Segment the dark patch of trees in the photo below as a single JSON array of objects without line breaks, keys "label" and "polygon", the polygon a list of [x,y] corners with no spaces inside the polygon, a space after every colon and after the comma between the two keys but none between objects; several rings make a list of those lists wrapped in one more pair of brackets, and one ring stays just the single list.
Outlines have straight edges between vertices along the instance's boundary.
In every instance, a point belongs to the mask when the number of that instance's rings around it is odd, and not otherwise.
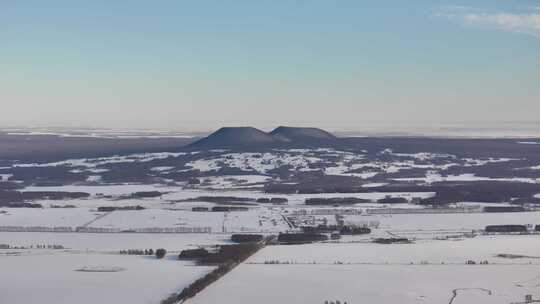
[{"label": "dark patch of trees", "polygon": [[323,225],[321,224],[317,226],[305,226],[301,227],[303,232],[308,234],[327,233],[337,232],[341,235],[352,235],[367,234],[371,233],[371,229],[364,227],[359,227],[348,225]]},{"label": "dark patch of trees", "polygon": [[345,197],[341,198],[309,198],[305,200],[305,204],[308,205],[351,205],[371,202],[371,200],[362,199],[353,197]]},{"label": "dark patch of trees", "polygon": [[287,198],[275,197],[271,197],[273,198],[259,198],[255,201],[258,203],[269,204],[273,204],[278,205],[285,204],[289,201],[288,200]]},{"label": "dark patch of trees", "polygon": [[532,198],[536,193],[540,193],[540,185],[535,184],[512,182],[482,181],[477,182],[469,182],[437,183],[424,190],[437,192],[434,197],[422,200],[422,204],[440,204],[453,203],[463,201],[486,202],[508,202],[515,198]]},{"label": "dark patch of trees", "polygon": [[135,192],[130,195],[131,198],[150,198],[161,197],[162,195],[162,193],[158,191],[142,191],[140,192]]},{"label": "dark patch of trees", "polygon": [[119,253],[123,255],[154,255],[154,250],[152,249],[128,249],[126,250],[120,250]]},{"label": "dark patch of trees", "polygon": [[524,225],[490,225],[485,227],[485,232],[490,233],[503,233],[518,232],[520,233],[527,232],[527,227]]},{"label": "dark patch of trees", "polygon": [[206,249],[202,248],[198,248],[196,249],[188,249],[182,250],[178,257],[179,260],[196,260],[201,259],[207,256],[209,253]]},{"label": "dark patch of trees", "polygon": [[394,243],[403,244],[407,244],[412,242],[408,239],[406,238],[376,238],[372,241],[375,243],[380,244],[396,244]]},{"label": "dark patch of trees", "polygon": [[239,197],[229,196],[198,196],[200,197],[186,199],[177,201],[178,202],[208,202],[218,204],[224,204],[247,205],[252,205],[247,203],[252,202],[256,201],[252,198]]},{"label": "dark patch of trees", "polygon": [[100,212],[122,211],[139,210],[144,210],[145,208],[139,205],[135,205],[137,206],[101,206],[96,209]]},{"label": "dark patch of trees", "polygon": [[[522,203],[535,202],[534,194],[540,193],[540,184],[525,183],[506,181],[478,181],[456,182],[440,182],[429,185],[420,185],[413,183],[393,183],[385,186],[364,188],[360,186],[364,181],[354,179],[353,177],[342,177],[343,179],[335,180],[327,176],[313,174],[310,179],[301,180],[296,184],[267,184],[264,190],[268,193],[359,193],[379,192],[381,193],[402,192],[435,192],[436,196],[421,200],[421,204],[428,205],[442,205],[464,201],[487,202],[495,203],[500,202],[509,202],[514,200],[517,203]],[[394,203],[393,199],[387,203]]]},{"label": "dark patch of trees", "polygon": [[256,243],[241,243],[243,244],[224,245],[220,245],[218,250],[214,252],[210,252],[206,255],[199,259],[198,258],[198,263],[202,265],[212,265],[226,263],[231,262],[238,263],[244,260],[260,249],[263,245]]},{"label": "dark patch of trees", "polygon": [[212,212],[223,212],[240,211],[248,211],[249,209],[248,207],[234,206],[216,206],[211,208]]},{"label": "dark patch of trees", "polygon": [[49,206],[51,207],[49,208],[67,209],[65,208],[69,209],[72,208],[76,208],[76,206],[74,205],[69,204],[63,205],[59,205],[53,204]]},{"label": "dark patch of trees", "polygon": [[188,287],[184,288],[181,292],[177,294],[173,294],[167,298],[161,301],[161,304],[175,304],[180,301],[194,297],[198,293],[234,268],[237,265],[233,263],[227,263],[218,266],[217,268],[203,277],[190,284]]},{"label": "dark patch of trees", "polygon": [[43,208],[43,206],[42,205],[38,203],[18,202],[0,202],[0,207],[15,208]]},{"label": "dark patch of trees", "polygon": [[280,233],[278,237],[278,242],[286,244],[302,244],[328,240],[328,236],[318,233]]},{"label": "dark patch of trees", "polygon": [[524,212],[525,210],[525,208],[520,206],[487,206],[483,208],[484,212],[496,213],[511,212]]},{"label": "dark patch of trees", "polygon": [[301,228],[304,233],[329,233],[340,230],[342,226],[334,225],[328,225],[320,224],[316,226],[302,226]]},{"label": "dark patch of trees", "polygon": [[255,243],[260,242],[263,240],[263,236],[259,234],[233,234],[231,237],[231,241],[238,243]]},{"label": "dark patch of trees", "polygon": [[200,180],[196,178],[191,178],[189,179],[188,180],[188,185],[197,185],[201,184]]},{"label": "dark patch of trees", "polygon": [[155,255],[157,259],[161,259],[166,256],[167,251],[165,249],[161,248],[157,249],[156,248]]},{"label": "dark patch of trees", "polygon": [[343,226],[339,231],[341,235],[354,235],[367,234],[371,233],[371,229],[366,227],[359,227]]},{"label": "dark patch of trees", "polygon": [[384,204],[407,204],[408,202],[409,201],[405,198],[401,197],[395,197],[387,196],[387,197],[377,200],[377,203]]},{"label": "dark patch of trees", "polygon": [[13,190],[22,189],[23,187],[23,186],[17,183],[3,181],[1,182],[0,183],[0,190]]},{"label": "dark patch of trees", "polygon": [[0,190],[0,203],[14,203],[23,202],[29,200],[42,200],[46,199],[51,200],[76,199],[81,198],[85,198],[90,196],[90,194],[83,192],[73,192],[51,191],[10,191]]}]

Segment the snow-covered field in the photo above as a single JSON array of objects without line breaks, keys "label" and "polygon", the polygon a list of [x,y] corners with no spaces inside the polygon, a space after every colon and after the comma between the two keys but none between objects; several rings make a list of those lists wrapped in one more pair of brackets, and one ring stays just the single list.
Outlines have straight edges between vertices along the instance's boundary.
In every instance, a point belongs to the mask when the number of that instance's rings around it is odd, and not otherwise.
[{"label": "snow-covered field", "polygon": [[[41,304],[45,303],[66,304],[124,303],[137,304],[146,304],[157,303],[170,294],[176,292],[210,271],[212,267],[191,266],[187,263],[167,258],[158,260],[153,257],[104,254],[51,252],[39,254],[23,254],[19,256],[0,256],[0,303],[13,304]],[[89,272],[75,271],[84,267],[107,269],[121,267],[123,271],[113,272]]]},{"label": "snow-covered field", "polygon": [[351,216],[347,218],[352,220],[356,218],[366,220],[376,220],[380,222],[380,229],[389,229],[394,231],[405,230],[425,230],[448,229],[462,229],[466,230],[481,229],[488,225],[507,224],[531,224],[533,225],[540,224],[540,212],[518,212],[513,213],[491,213],[437,214],[407,214],[385,215],[359,216]]},{"label": "snow-covered field", "polygon": [[0,214],[0,226],[37,226],[56,227],[60,226],[73,227],[80,226],[94,219],[104,213],[94,212],[87,208],[48,208],[44,209],[38,208],[0,208],[0,211],[3,211],[7,213]]},{"label": "snow-covered field", "polygon": [[[212,285],[189,302],[193,304],[216,303],[220,298],[237,303],[259,303],[263,304],[286,303],[293,299],[298,303],[322,303],[326,300],[338,300],[350,303],[450,303],[454,289],[457,295],[452,303],[475,304],[507,304],[524,300],[525,294],[531,294],[536,298],[540,297],[540,236],[483,236],[475,238],[453,241],[423,241],[411,244],[382,245],[367,243],[334,244],[330,243],[303,245],[270,246],[260,251],[222,280]],[[489,261],[488,265],[465,265],[466,260]],[[514,259],[495,257],[499,254],[523,255],[527,257]],[[247,287],[244,282],[251,282]]]},{"label": "snow-covered field", "polygon": [[[425,262],[432,264],[464,264],[466,260],[482,261],[487,260],[492,264],[531,264],[540,265],[540,235],[499,236],[477,236],[479,237],[453,240],[423,240],[408,244],[398,244],[386,245],[370,243],[325,243],[301,245],[285,245],[269,246],[249,259],[248,263],[263,263],[267,261],[274,261],[296,263],[304,263],[333,264],[337,262],[357,264],[418,264]],[[513,259],[497,257],[498,254],[512,254],[526,257]]]},{"label": "snow-covered field", "polygon": [[536,265],[377,265],[259,265],[244,264],[234,270],[223,279],[213,284],[189,302],[191,304],[209,304],[218,303],[225,299],[230,303],[254,303],[263,304],[286,303],[323,303],[327,300],[337,300],[348,303],[407,304],[429,303],[442,304],[450,303],[454,289],[457,294],[452,304],[506,304],[523,301],[526,294],[531,294],[536,298],[540,297],[538,286],[540,282],[540,266]]},{"label": "snow-covered field", "polygon": [[[80,303],[84,304],[105,303],[125,303],[144,304],[157,303],[170,294],[178,291],[210,271],[213,267],[195,266],[190,262],[177,261],[176,256],[182,249],[195,248],[201,245],[212,245],[228,242],[228,236],[216,234],[126,234],[56,233],[0,232],[0,243],[16,247],[24,247],[33,249],[0,249],[0,303],[20,304],[57,303],[63,304]],[[134,256],[117,254],[121,250],[166,248],[169,254],[163,260],[158,260],[153,256]],[[109,269],[122,268],[117,272],[87,272],[75,271],[84,267],[94,269]],[[60,245],[66,249],[37,249],[35,245]]]},{"label": "snow-covered field", "polygon": [[121,228],[121,229],[157,227],[161,228],[166,227],[211,227],[213,233],[226,232],[230,233],[237,232],[279,232],[287,229],[287,225],[283,220],[280,214],[266,208],[256,208],[248,211],[228,212],[194,212],[182,210],[173,210],[151,209],[136,211],[116,211],[92,223],[89,227]]},{"label": "snow-covered field", "polygon": [[[59,201],[36,201],[47,208],[1,208],[0,226],[82,226],[126,230],[144,228],[210,227],[212,233],[147,234],[143,233],[62,233],[0,232],[0,244],[22,247],[34,246],[33,249],[0,249],[0,303],[83,303],[155,303],[199,278],[211,269],[175,260],[175,256],[182,250],[199,246],[228,243],[231,233],[248,232],[274,234],[290,230],[286,217],[296,212],[334,208],[329,206],[304,206],[305,199],[350,197],[377,200],[389,195],[408,199],[433,197],[433,192],[377,193],[268,194],[256,188],[272,178],[265,174],[285,162],[292,162],[297,170],[311,170],[310,165],[319,161],[314,154],[296,159],[292,150],[280,155],[285,158],[232,156],[214,161],[193,161],[191,170],[217,170],[225,163],[252,172],[236,176],[199,176],[200,185],[194,190],[183,184],[169,185],[74,185],[54,187],[26,187],[26,191],[80,191],[90,193],[90,198]],[[195,304],[216,303],[248,303],[271,304],[283,302],[322,303],[327,299],[351,303],[449,303],[454,296],[453,303],[506,304],[523,300],[526,293],[540,298],[540,235],[482,236],[463,238],[464,233],[498,224],[540,225],[540,212],[496,213],[401,214],[366,214],[366,209],[391,207],[383,204],[368,203],[344,207],[361,210],[361,214],[344,216],[345,223],[375,223],[371,235],[345,236],[339,241],[306,245],[268,246],[188,302]],[[426,159],[448,159],[436,166],[449,166],[458,161],[452,155],[418,154],[395,154],[404,160],[390,164],[362,164],[362,156],[327,150],[341,158],[335,167],[326,167],[326,175],[373,174],[378,170],[393,172],[406,168],[424,168]],[[215,197],[222,196],[252,199],[249,210],[232,212],[192,212],[193,207],[214,207],[215,203],[194,199],[206,196]],[[118,250],[164,248],[170,253],[167,258],[158,261],[154,257],[119,255]],[[413,244],[380,245],[369,242],[371,238],[399,236],[415,239]],[[98,206],[130,206],[143,205],[146,210],[95,212]],[[162,197],[143,199],[117,199],[141,191],[161,191]],[[288,198],[286,207],[253,203],[256,198]],[[86,160],[81,163],[72,163],[75,169],[97,170],[99,160]],[[321,215],[307,213],[305,217],[335,223],[336,219],[333,214]],[[101,160],[142,162],[157,155]],[[75,271],[83,267],[123,270],[116,272],[87,272]],[[37,244],[60,245],[66,249],[35,249]],[[411,204],[394,204],[392,208],[420,209],[424,207]],[[178,170],[169,166],[153,167],[156,173]],[[466,260],[489,261],[489,265],[465,265]],[[77,208],[48,208],[52,205],[75,205]],[[500,254],[521,256],[513,259],[496,256]],[[460,175],[454,179],[467,178],[476,180],[476,176]],[[442,236],[456,237],[449,240],[433,240]],[[350,173],[351,168],[368,170],[363,172]],[[508,159],[490,159],[485,162],[502,162]],[[475,159],[466,163],[474,166]]]}]

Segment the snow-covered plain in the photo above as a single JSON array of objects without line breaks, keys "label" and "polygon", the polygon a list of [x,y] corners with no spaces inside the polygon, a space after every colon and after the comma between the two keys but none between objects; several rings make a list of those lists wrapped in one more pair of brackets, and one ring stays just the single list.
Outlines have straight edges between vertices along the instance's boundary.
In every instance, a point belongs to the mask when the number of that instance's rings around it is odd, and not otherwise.
[{"label": "snow-covered plain", "polygon": [[94,219],[104,213],[94,212],[87,208],[48,208],[44,209],[38,208],[0,208],[0,211],[4,211],[5,213],[0,214],[0,226],[34,226],[59,227],[57,226],[73,227],[80,226]]},{"label": "snow-covered plain", "polygon": [[[367,243],[327,243],[303,245],[269,246],[260,251],[228,275],[226,279],[213,284],[188,303],[195,304],[216,303],[220,298],[237,303],[259,303],[264,304],[285,303],[293,299],[298,303],[322,303],[326,300],[338,300],[350,303],[378,303],[382,304],[405,303],[450,303],[454,289],[457,295],[452,303],[473,304],[505,304],[522,301],[527,293],[538,299],[540,294],[540,236],[519,236],[483,236],[460,240],[422,241],[411,244],[382,245]],[[513,259],[496,257],[500,254],[522,255],[527,257]],[[488,260],[488,265],[465,265],[466,260],[478,262]],[[244,282],[251,282],[245,287]]]},{"label": "snow-covered plain", "polygon": [[[66,304],[91,304],[100,303],[107,304],[120,303],[143,304],[157,303],[170,294],[176,292],[210,271],[212,267],[191,266],[187,263],[168,258],[158,260],[153,257],[120,255],[114,254],[49,252],[42,254],[22,254],[18,256],[0,256],[0,303],[13,304],[41,304],[45,303]],[[75,271],[83,267],[115,268],[120,266],[124,271],[114,272],[89,272]]]},{"label": "snow-covered plain", "polygon": [[537,285],[540,284],[540,266],[536,265],[345,265],[260,265],[243,264],[228,274],[226,278],[215,283],[187,303],[194,304],[209,304],[218,303],[225,299],[230,303],[254,303],[263,304],[286,303],[323,303],[327,300],[337,300],[348,303],[407,304],[430,303],[450,303],[454,289],[457,294],[452,304],[506,304],[523,301],[526,294],[531,294],[537,299],[540,295]]},{"label": "snow-covered plain", "polygon": [[283,220],[279,213],[266,208],[255,208],[247,211],[229,212],[194,212],[183,210],[173,210],[151,209],[136,211],[116,211],[92,223],[89,227],[96,227],[130,229],[156,227],[162,228],[169,227],[211,227],[213,232],[226,232],[230,233],[239,232],[277,232],[286,230],[288,226]]},{"label": "snow-covered plain", "polygon": [[[338,262],[356,264],[418,264],[422,262],[432,264],[463,264],[468,260],[480,261],[487,260],[492,264],[531,264],[540,265],[540,235],[523,235],[507,236],[498,235],[496,236],[478,236],[474,238],[470,238],[443,240],[422,240],[409,244],[403,244],[383,245],[364,242],[358,243],[324,243],[301,245],[286,245],[270,246],[259,252],[249,259],[248,263],[265,263],[265,261],[278,261],[282,263],[304,263],[333,264]],[[527,257],[512,259],[496,257],[500,254],[513,254]]]},{"label": "snow-covered plain", "polygon": [[388,229],[393,231],[408,230],[462,229],[464,230],[483,229],[486,225],[509,224],[531,224],[533,225],[540,224],[540,212],[516,212],[512,213],[465,213],[443,214],[405,214],[383,215],[357,216],[351,216],[347,218],[352,219],[376,220],[380,222],[380,229]]},{"label": "snow-covered plain", "polygon": [[[280,180],[272,171],[286,165],[298,173],[320,171],[326,175],[351,176],[369,179],[381,173],[395,173],[409,169],[429,169],[425,177],[404,178],[397,180],[422,182],[495,180],[471,174],[445,175],[440,172],[454,166],[470,167],[517,160],[508,158],[462,159],[450,154],[420,153],[396,153],[388,149],[369,156],[367,151],[353,152],[330,149],[302,150],[291,149],[264,153],[231,153],[223,150],[197,159],[194,153],[153,153],[90,159],[76,159],[44,164],[15,164],[15,167],[39,167],[66,166],[74,173],[87,172],[89,184],[52,187],[26,187],[25,191],[62,191],[91,193],[91,198],[59,201],[39,201],[43,206],[74,204],[77,208],[55,209],[0,209],[0,226],[82,226],[128,230],[142,228],[211,227],[212,233],[197,234],[91,233],[60,233],[0,232],[0,243],[12,246],[63,245],[65,250],[21,249],[0,250],[0,281],[0,303],[155,303],[192,282],[211,269],[173,260],[179,251],[204,245],[228,243],[231,233],[250,232],[275,234],[290,230],[285,216],[296,210],[318,208],[303,205],[307,198],[353,197],[374,200],[382,199],[389,195],[408,199],[433,197],[433,192],[376,193],[267,194],[260,189],[265,182]],[[282,302],[322,303],[326,300],[338,300],[350,303],[448,303],[455,292],[454,303],[497,304],[521,301],[526,293],[540,296],[540,236],[481,236],[463,239],[464,234],[494,224],[540,224],[538,212],[502,213],[418,214],[366,215],[366,209],[389,207],[380,204],[370,203],[346,207],[362,210],[362,215],[345,215],[345,223],[376,223],[370,235],[344,236],[340,241],[298,246],[268,246],[190,301],[195,304],[224,302],[271,304]],[[152,176],[190,171],[205,173],[196,177],[200,183],[195,185],[169,180],[164,184],[117,184],[99,185],[100,174],[113,170],[102,166],[118,163],[154,162],[147,167]],[[288,206],[255,205],[242,212],[191,212],[192,207],[214,207],[215,203],[193,200],[205,196],[225,196],[255,199],[281,197],[288,198]],[[169,257],[163,260],[147,257],[118,255],[120,249],[161,248],[169,250]],[[399,237],[414,238],[413,244],[379,245],[368,242],[374,237]],[[145,210],[102,213],[95,211],[98,206],[145,206]],[[137,199],[129,197],[133,192],[159,191],[164,194],[160,198]],[[123,268],[118,272],[79,272],[74,270],[84,267]],[[229,168],[240,169],[242,175],[225,176],[212,172]],[[309,215],[305,216],[333,223],[334,215]],[[489,265],[463,265],[469,258],[476,261],[489,260]],[[175,166],[173,158],[191,157],[185,165]],[[374,180],[365,182],[364,187],[378,187],[387,183]],[[524,182],[539,182],[529,178],[497,180]],[[416,205],[392,205],[392,208],[422,208]],[[514,259],[497,257],[498,254],[522,255]],[[451,235],[450,240],[433,240]],[[278,261],[282,264],[264,264],[269,261]]]}]

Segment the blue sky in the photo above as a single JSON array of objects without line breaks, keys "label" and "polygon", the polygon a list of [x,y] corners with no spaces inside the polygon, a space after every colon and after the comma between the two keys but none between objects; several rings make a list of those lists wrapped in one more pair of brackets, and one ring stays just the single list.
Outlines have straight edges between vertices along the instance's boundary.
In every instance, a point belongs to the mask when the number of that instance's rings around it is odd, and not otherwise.
[{"label": "blue sky", "polygon": [[44,125],[181,128],[187,126],[207,129],[222,125],[257,125],[291,124],[353,127],[368,123],[414,122],[424,124],[518,121],[534,121],[540,111],[540,1],[281,1],[30,1],[0,0],[0,101],[3,107],[2,125]]}]

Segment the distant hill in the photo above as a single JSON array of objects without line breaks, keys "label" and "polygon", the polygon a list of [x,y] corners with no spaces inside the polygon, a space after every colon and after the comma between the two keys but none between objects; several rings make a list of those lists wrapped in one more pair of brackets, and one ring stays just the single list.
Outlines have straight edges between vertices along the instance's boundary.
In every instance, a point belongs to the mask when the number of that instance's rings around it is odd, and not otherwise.
[{"label": "distant hill", "polygon": [[324,130],[318,128],[308,127],[309,128],[301,127],[296,127],[280,126],[269,133],[275,137],[288,142],[308,142],[325,141],[334,140],[338,138],[330,133]]},{"label": "distant hill", "polygon": [[197,141],[188,146],[191,148],[204,149],[229,148],[250,148],[281,147],[295,145],[316,145],[330,142],[338,138],[326,131],[316,128],[309,128],[289,127],[281,126],[268,133],[252,127],[223,127],[208,136]]},{"label": "distant hill", "polygon": [[191,144],[190,147],[206,149],[221,148],[229,148],[259,146],[271,146],[279,143],[280,141],[264,131],[251,127],[223,127],[208,136],[197,141]]}]

